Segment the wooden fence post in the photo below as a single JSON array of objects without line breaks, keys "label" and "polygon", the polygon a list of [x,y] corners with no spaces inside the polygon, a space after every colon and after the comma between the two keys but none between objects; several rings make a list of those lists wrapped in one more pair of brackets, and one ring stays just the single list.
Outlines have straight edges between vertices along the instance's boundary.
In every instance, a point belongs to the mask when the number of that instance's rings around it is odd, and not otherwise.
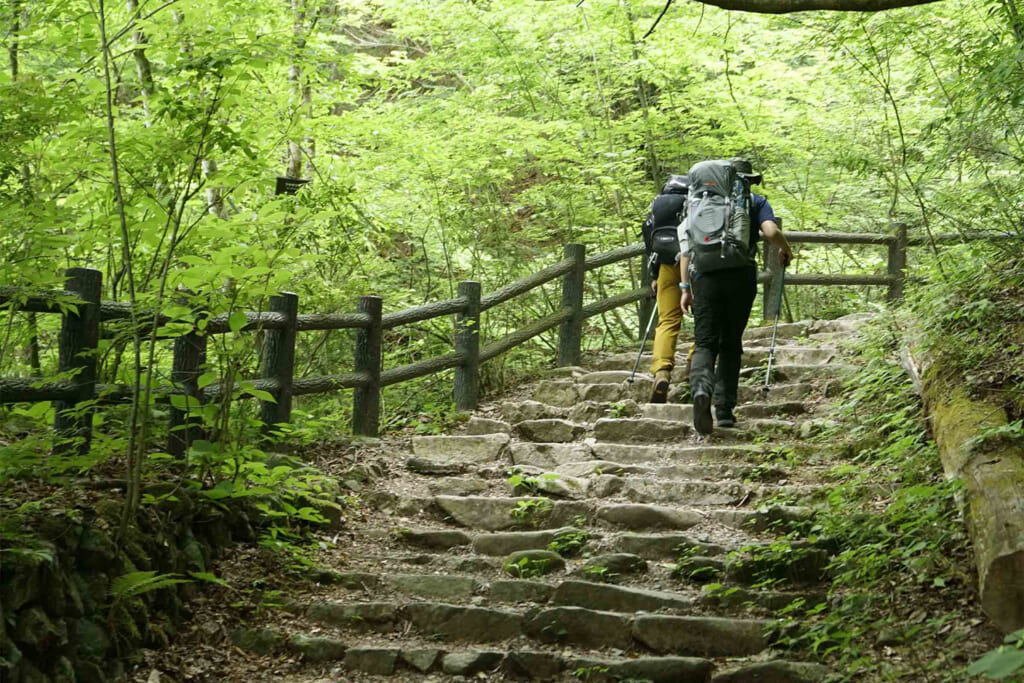
[{"label": "wooden fence post", "polygon": [[380,380],[382,357],[382,298],[375,296],[364,296],[359,299],[358,310],[371,316],[369,326],[359,330],[355,347],[355,371],[369,375],[369,382],[364,386],[355,389],[353,399],[353,433],[356,435],[377,437],[379,427],[380,395]]},{"label": "wooden fence post", "polygon": [[783,270],[780,260],[780,251],[778,247],[766,241],[764,245],[764,258],[765,266],[770,275],[770,279],[764,284],[763,293],[763,320],[773,320],[780,312],[779,290],[783,285],[782,278]]},{"label": "wooden fence post", "polygon": [[[637,339],[643,339],[652,311],[657,305],[655,297],[645,297],[638,302],[638,326]],[[647,253],[641,255],[640,259],[641,275],[641,284],[644,289],[649,291],[652,279],[649,273],[647,262]]]},{"label": "wooden fence post", "polygon": [[287,291],[275,296],[269,298],[269,311],[283,314],[287,321],[282,329],[266,329],[265,336],[263,378],[278,380],[279,386],[275,396],[277,402],[265,401],[261,402],[261,420],[263,424],[263,435],[268,438],[275,429],[275,425],[289,422],[292,406],[292,399],[298,307],[298,295]]},{"label": "wooden fence post", "polygon": [[[194,331],[175,339],[171,381],[175,388],[183,389],[190,408],[203,404],[202,392],[198,386],[198,379],[206,362],[207,340],[206,336]],[[194,442],[203,437],[201,421],[172,405],[170,413],[170,428],[167,445],[168,454],[179,457],[184,455]]]},{"label": "wooden fence post", "polygon": [[573,366],[579,364],[581,350],[583,293],[585,270],[585,246],[580,244],[569,244],[564,247],[563,257],[574,261],[573,268],[564,275],[563,280],[561,306],[571,308],[570,317],[561,323],[559,333],[558,366]]},{"label": "wooden fence post", "polygon": [[61,373],[73,371],[74,375],[71,381],[75,384],[76,394],[73,400],[56,402],[54,453],[86,455],[90,449],[93,408],[77,408],[78,403],[95,399],[97,377],[97,359],[96,352],[99,338],[100,304],[102,289],[102,273],[95,269],[73,268],[66,271],[66,289],[85,302],[77,305],[77,313],[64,314],[59,341],[59,369]]},{"label": "wooden fence post", "polygon": [[904,294],[905,274],[907,258],[907,226],[903,223],[894,224],[896,231],[895,240],[889,243],[888,252],[888,274],[891,278],[887,295],[887,301],[894,302],[901,300]]},{"label": "wooden fence post", "polygon": [[479,334],[481,287],[478,281],[461,281],[458,286],[458,295],[467,299],[466,307],[457,315],[455,325],[455,351],[465,356],[462,364],[456,367],[454,381],[454,397],[457,411],[471,411],[476,409],[479,389]]}]

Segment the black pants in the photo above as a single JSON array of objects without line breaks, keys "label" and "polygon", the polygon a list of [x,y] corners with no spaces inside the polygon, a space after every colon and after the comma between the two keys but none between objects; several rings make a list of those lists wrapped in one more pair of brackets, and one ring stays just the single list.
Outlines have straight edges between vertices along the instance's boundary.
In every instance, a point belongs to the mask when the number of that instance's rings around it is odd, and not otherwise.
[{"label": "black pants", "polygon": [[731,408],[736,405],[742,350],[742,339],[756,293],[756,270],[752,268],[739,268],[699,274],[691,278],[696,348],[691,366],[690,387],[693,394],[702,393],[713,396],[715,405]]}]

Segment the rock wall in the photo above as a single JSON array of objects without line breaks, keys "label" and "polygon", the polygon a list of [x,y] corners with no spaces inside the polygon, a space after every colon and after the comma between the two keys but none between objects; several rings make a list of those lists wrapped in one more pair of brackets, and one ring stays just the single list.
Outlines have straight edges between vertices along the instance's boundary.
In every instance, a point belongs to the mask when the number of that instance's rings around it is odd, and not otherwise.
[{"label": "rock wall", "polygon": [[185,600],[199,589],[196,583],[187,583],[117,600],[110,591],[115,578],[138,570],[187,576],[188,572],[207,572],[212,560],[233,541],[255,541],[253,510],[238,503],[221,508],[180,491],[176,500],[165,500],[142,510],[137,528],[131,531],[120,550],[115,544],[121,504],[106,500],[93,508],[43,510],[26,516],[21,535],[6,539],[0,558],[0,678],[6,683],[104,683],[123,673],[123,660],[139,647],[161,647],[184,617]]}]

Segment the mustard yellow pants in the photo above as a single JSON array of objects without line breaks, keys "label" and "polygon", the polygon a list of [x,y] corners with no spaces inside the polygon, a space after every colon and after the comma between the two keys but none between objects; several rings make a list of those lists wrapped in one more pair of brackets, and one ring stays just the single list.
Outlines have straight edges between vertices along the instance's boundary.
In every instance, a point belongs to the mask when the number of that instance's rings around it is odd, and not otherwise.
[{"label": "mustard yellow pants", "polygon": [[658,326],[655,331],[651,372],[656,373],[664,370],[671,371],[674,365],[677,342],[683,315],[681,307],[680,270],[678,263],[674,265],[660,265],[657,283]]}]

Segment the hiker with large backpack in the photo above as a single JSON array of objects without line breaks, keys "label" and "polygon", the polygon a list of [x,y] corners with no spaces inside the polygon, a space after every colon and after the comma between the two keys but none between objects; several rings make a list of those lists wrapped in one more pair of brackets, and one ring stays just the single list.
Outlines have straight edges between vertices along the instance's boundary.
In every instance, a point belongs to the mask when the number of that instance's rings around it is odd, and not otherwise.
[{"label": "hiker with large backpack", "polygon": [[690,374],[690,388],[693,399],[693,424],[698,434],[707,435],[713,431],[711,406],[714,401],[717,425],[721,427],[734,427],[743,336],[756,293],[756,245],[759,234],[779,248],[781,264],[785,267],[792,258],[792,253],[767,198],[751,192],[750,187],[760,182],[762,176],[753,174],[750,161],[736,158],[728,160],[703,161],[693,166],[688,173],[690,187],[679,225],[681,289],[680,304],[682,310],[693,313],[696,350],[693,355]]},{"label": "hiker with large backpack", "polygon": [[654,376],[654,383],[649,401],[653,403],[666,403],[671,375],[674,364],[677,341],[683,316],[681,305],[680,243],[678,233],[679,218],[684,209],[690,180],[685,176],[671,175],[656,198],[652,202],[641,230],[644,240],[649,272],[657,302],[658,324],[654,335],[651,372]]}]

